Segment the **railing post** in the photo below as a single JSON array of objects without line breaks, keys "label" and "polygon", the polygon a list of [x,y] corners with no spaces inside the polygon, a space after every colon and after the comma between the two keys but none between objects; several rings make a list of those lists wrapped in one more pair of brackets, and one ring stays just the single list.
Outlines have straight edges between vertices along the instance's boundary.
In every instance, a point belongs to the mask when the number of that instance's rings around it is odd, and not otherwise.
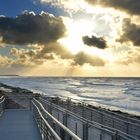
[{"label": "railing post", "polygon": [[102,134],[100,134],[100,140],[102,140]]},{"label": "railing post", "polygon": [[65,114],[63,116],[63,123],[66,127],[67,125],[67,123],[68,115],[66,111]]},{"label": "railing post", "polygon": [[124,123],[126,124],[126,133],[129,134],[129,123],[128,122]]},{"label": "railing post", "polygon": [[115,133],[112,137],[112,140],[117,140],[117,137]]},{"label": "railing post", "polygon": [[58,121],[60,121],[59,111],[58,114]]},{"label": "railing post", "polygon": [[91,110],[91,115],[90,118],[91,116],[91,121],[93,121],[93,112]]},{"label": "railing post", "polygon": [[71,100],[68,96],[67,101],[68,110],[72,110],[70,109],[71,105]]},{"label": "railing post", "polygon": [[48,110],[51,115],[52,113],[52,103],[50,101],[49,109]]},{"label": "railing post", "polygon": [[84,112],[85,113],[84,103],[82,103],[82,117],[86,117],[85,116]]},{"label": "railing post", "polygon": [[104,124],[104,115],[105,114],[101,113],[101,124]]},{"label": "railing post", "polygon": [[29,109],[32,110],[32,98],[29,98]]},{"label": "railing post", "polygon": [[115,122],[113,118],[112,121],[112,127],[115,128]]},{"label": "railing post", "polygon": [[113,140],[119,140],[118,132],[116,130],[114,137],[113,135]]},{"label": "railing post", "polygon": [[88,140],[88,129],[89,125],[88,127],[88,122],[87,122],[83,124],[83,140]]},{"label": "railing post", "polygon": [[67,137],[68,139],[68,137],[64,130],[60,128],[60,138],[63,140],[65,140]]},{"label": "railing post", "polygon": [[77,136],[78,132],[77,127],[78,126],[76,122],[75,127],[75,133]]}]

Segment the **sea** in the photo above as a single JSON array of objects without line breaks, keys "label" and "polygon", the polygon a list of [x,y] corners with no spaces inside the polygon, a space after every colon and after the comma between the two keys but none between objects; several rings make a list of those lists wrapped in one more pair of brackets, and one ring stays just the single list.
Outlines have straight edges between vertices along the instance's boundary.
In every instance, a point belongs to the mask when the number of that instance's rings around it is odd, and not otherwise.
[{"label": "sea", "polygon": [[0,82],[16,87],[24,88],[32,91],[35,93],[39,93],[48,96],[55,96],[65,98],[70,98],[75,101],[82,102],[105,108],[112,110],[118,110],[140,116],[140,78],[119,78],[103,77],[105,78],[97,77],[45,77],[32,77],[10,76],[1,76],[0,78]]}]

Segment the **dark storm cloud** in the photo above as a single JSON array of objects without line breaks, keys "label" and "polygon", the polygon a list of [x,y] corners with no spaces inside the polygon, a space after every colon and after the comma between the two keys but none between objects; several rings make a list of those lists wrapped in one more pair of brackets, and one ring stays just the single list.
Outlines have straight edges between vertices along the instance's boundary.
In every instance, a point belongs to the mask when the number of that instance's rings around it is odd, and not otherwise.
[{"label": "dark storm cloud", "polygon": [[134,42],[132,43],[136,46],[140,46],[140,26],[133,23],[132,23],[130,19],[124,19],[123,23],[124,21],[122,29],[123,33],[120,38],[119,41],[121,42],[125,42],[129,41]]},{"label": "dark storm cloud", "polygon": [[124,11],[130,14],[132,14],[139,15],[140,13],[140,0],[100,0],[100,2],[97,1],[99,0],[84,0],[91,4],[95,5],[99,4],[106,7],[112,7],[112,8]]},{"label": "dark storm cloud", "polygon": [[84,43],[85,44],[89,46],[96,46],[97,48],[104,49],[107,47],[106,42],[103,38],[99,37],[100,38],[93,36],[91,38],[87,36],[85,36],[82,38]]},{"label": "dark storm cloud", "polygon": [[36,15],[32,13],[24,12],[26,13],[24,13],[20,15],[15,18],[4,17],[0,17],[0,35],[3,39],[3,42],[9,44],[29,44],[27,43],[36,44],[34,43],[40,44],[44,44],[55,41],[64,36],[66,30],[62,20],[61,18],[53,16],[47,13],[43,13],[39,15]]},{"label": "dark storm cloud", "polygon": [[74,64],[76,65],[80,65],[81,66],[87,63],[88,64],[90,64],[92,66],[104,66],[104,61],[98,57],[89,55],[83,52],[80,52],[74,56]]}]

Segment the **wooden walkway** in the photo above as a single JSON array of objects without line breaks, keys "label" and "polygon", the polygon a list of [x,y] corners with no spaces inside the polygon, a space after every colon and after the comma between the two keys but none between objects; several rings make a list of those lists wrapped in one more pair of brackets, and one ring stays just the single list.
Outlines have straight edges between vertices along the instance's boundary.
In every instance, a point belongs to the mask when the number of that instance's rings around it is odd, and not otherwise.
[{"label": "wooden walkway", "polygon": [[36,123],[34,119],[31,111],[29,110],[12,109],[8,109],[6,110],[5,110],[3,115],[0,118],[0,140],[41,140],[41,136],[38,128]]}]

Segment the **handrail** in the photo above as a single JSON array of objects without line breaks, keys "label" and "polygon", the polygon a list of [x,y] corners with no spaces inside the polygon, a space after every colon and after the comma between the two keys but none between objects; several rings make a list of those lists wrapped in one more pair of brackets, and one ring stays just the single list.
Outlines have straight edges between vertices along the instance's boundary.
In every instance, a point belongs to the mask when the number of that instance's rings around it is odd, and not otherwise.
[{"label": "handrail", "polygon": [[4,99],[4,96],[1,96],[0,99],[1,101],[3,97]]},{"label": "handrail", "polygon": [[41,98],[41,102],[42,100],[45,104],[45,102],[49,104],[50,102],[51,106],[52,104],[54,108],[59,109],[62,111],[67,111],[65,112],[70,113],[70,115],[74,116],[79,119],[84,121],[85,122],[90,123],[90,125],[105,131],[113,134],[115,132],[120,136],[121,136],[128,139],[129,138],[131,138],[133,140],[138,140],[138,139],[126,133],[114,128],[109,127],[99,123],[92,121],[86,119],[80,116],[78,116],[70,111],[59,106],[55,104]]},{"label": "handrail", "polygon": [[54,117],[49,113],[48,113],[40,102],[34,98],[33,100],[38,103],[42,110],[42,111],[46,113],[47,115],[48,116],[57,124],[66,132],[74,139],[77,140],[82,140],[80,138],[71,131],[65,126],[61,123]]},{"label": "handrail", "polygon": [[2,101],[0,101],[0,105],[1,104],[5,101],[5,99],[4,97]]},{"label": "handrail", "polygon": [[53,104],[53,107],[62,111],[68,113],[81,121],[87,123],[85,122],[92,124],[92,126],[93,126],[101,130],[105,130],[110,133],[113,133],[117,130],[115,129],[111,129],[113,128],[104,125],[97,122],[92,121],[88,120],[87,119],[77,115],[78,114],[75,114],[72,112],[57,105],[53,103],[51,103],[43,99],[41,99],[42,102],[46,102],[51,104],[52,106]]},{"label": "handrail", "polygon": [[34,102],[33,100],[32,102],[33,104],[36,108],[40,116],[45,123],[49,129],[50,131],[56,139],[57,140],[61,140],[61,139],[57,134],[51,127],[45,119],[41,113],[41,112],[37,106]]}]

